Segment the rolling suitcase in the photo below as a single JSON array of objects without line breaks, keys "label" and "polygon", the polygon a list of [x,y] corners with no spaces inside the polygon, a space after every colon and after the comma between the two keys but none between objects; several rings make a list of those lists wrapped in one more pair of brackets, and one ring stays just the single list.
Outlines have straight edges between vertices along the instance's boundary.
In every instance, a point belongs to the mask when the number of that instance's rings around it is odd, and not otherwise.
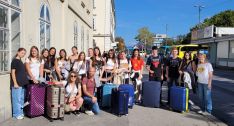
[{"label": "rolling suitcase", "polygon": [[100,105],[102,108],[111,107],[111,95],[112,89],[117,87],[117,85],[113,84],[106,84],[102,85],[102,86],[98,88],[98,97],[99,101],[98,99]]},{"label": "rolling suitcase", "polygon": [[155,81],[145,81],[147,82],[143,82],[142,93],[142,98],[143,106],[148,107],[160,107],[160,98],[161,86],[161,82]]},{"label": "rolling suitcase", "polygon": [[53,85],[54,86],[48,86],[47,88],[47,92],[46,109],[46,113],[49,118],[51,122],[55,119],[59,119],[64,120],[64,115],[65,93],[65,88],[61,86],[57,86]]},{"label": "rolling suitcase", "polygon": [[172,86],[170,90],[170,106],[173,110],[183,112],[188,111],[188,94],[189,92],[187,88],[183,87]]},{"label": "rolling suitcase", "polygon": [[123,115],[127,115],[128,113],[128,108],[129,92],[126,90],[122,90],[117,88],[113,88],[112,90],[111,99],[111,109],[112,113],[114,113],[119,116]]},{"label": "rolling suitcase", "polygon": [[119,86],[119,90],[127,90],[129,93],[128,107],[133,108],[134,102],[134,86],[130,84],[122,84]]},{"label": "rolling suitcase", "polygon": [[26,115],[30,117],[35,117],[39,116],[44,115],[45,101],[45,96],[46,86],[41,84],[30,84],[29,86],[28,84],[26,91],[27,89],[26,94],[26,100],[29,104],[27,105],[25,109],[26,109]]}]

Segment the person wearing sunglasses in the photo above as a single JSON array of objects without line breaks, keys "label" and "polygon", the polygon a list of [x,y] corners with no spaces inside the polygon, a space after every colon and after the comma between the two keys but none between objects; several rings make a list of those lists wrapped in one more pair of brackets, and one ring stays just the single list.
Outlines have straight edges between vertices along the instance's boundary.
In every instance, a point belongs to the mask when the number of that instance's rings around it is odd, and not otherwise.
[{"label": "person wearing sunglasses", "polygon": [[81,88],[80,79],[78,77],[77,73],[75,71],[71,71],[68,76],[67,82],[65,86],[65,99],[66,105],[67,103],[70,107],[70,111],[68,112],[72,111],[75,115],[80,115],[79,110],[83,103],[82,93]]}]

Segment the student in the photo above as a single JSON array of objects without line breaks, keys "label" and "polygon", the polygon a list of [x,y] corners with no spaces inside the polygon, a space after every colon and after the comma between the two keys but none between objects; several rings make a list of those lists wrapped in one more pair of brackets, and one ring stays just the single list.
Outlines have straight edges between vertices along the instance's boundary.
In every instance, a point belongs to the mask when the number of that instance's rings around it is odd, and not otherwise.
[{"label": "student", "polygon": [[82,92],[81,87],[81,83],[79,78],[78,77],[76,72],[75,71],[71,71],[68,76],[67,82],[65,86],[65,99],[66,105],[67,103],[70,107],[70,110],[74,112],[75,115],[80,115],[79,110],[83,103]]},{"label": "student", "polygon": [[140,56],[139,49],[134,49],[132,54],[131,61],[130,59],[132,66],[132,72],[131,77],[136,90],[136,101],[138,104],[141,100],[141,94],[140,94],[142,82],[141,79],[142,81],[143,75],[142,77],[144,65],[144,61]]},{"label": "student", "polygon": [[94,52],[93,48],[89,48],[88,51],[88,56],[86,58],[86,64],[87,70],[86,68],[88,74],[89,69],[91,65],[91,60],[90,62],[92,56],[93,57],[94,56]]},{"label": "student", "polygon": [[206,60],[206,55],[204,54],[199,54],[199,63],[197,67],[197,71],[196,74],[198,78],[198,93],[201,105],[201,111],[198,111],[198,113],[204,113],[205,111],[209,113],[213,112],[212,111],[212,100],[211,95],[212,83],[213,73],[213,69],[212,65],[208,62]]},{"label": "student", "polygon": [[131,70],[131,66],[132,68],[131,63],[126,57],[126,53],[123,51],[121,51],[118,58],[118,72],[121,74],[123,74],[123,79],[124,77],[123,82],[125,82],[125,84],[129,84],[130,83],[129,80],[129,74]]},{"label": "student", "polygon": [[78,73],[79,79],[83,80],[82,79],[86,76],[87,69],[86,71],[86,66],[85,53],[84,52],[80,52],[77,62],[76,60],[73,67],[73,71],[76,71]]},{"label": "student", "polygon": [[96,68],[96,72],[94,77],[95,77],[96,86],[98,87],[101,86],[100,80],[100,76],[103,69],[104,63],[102,58],[101,55],[100,49],[97,47],[95,47],[94,50],[94,55],[95,56],[91,57],[90,63],[90,67],[94,67]]},{"label": "student", "polygon": [[88,104],[89,108],[84,112],[88,115],[94,115],[94,114],[98,115],[100,112],[99,106],[97,100],[97,99],[94,95],[96,86],[94,77],[96,70],[94,67],[91,67],[89,70],[88,76],[83,79],[82,83],[82,87],[84,95],[84,103],[87,104]]},{"label": "student", "polygon": [[171,52],[171,56],[173,56],[169,58],[167,62],[166,71],[166,76],[168,83],[168,105],[170,102],[170,89],[173,85],[174,83],[177,86],[179,86],[178,79],[180,75],[179,72],[179,68],[181,61],[181,60],[178,56],[178,51],[176,47],[173,47]]},{"label": "student", "polygon": [[13,117],[19,120],[23,119],[24,117],[23,109],[24,103],[24,98],[25,88],[24,86],[28,84],[27,74],[25,68],[24,64],[23,63],[21,60],[25,55],[26,54],[26,50],[23,48],[19,48],[17,52],[17,53],[13,59],[11,63],[11,89],[12,103],[12,107]]},{"label": "student", "polygon": [[45,48],[45,49],[42,50],[40,59],[41,63],[43,59],[44,61],[43,77],[47,80],[45,81],[49,81],[50,80],[50,76],[51,72],[49,64],[49,50]]},{"label": "student", "polygon": [[149,72],[149,81],[160,81],[160,83],[163,79],[163,60],[158,54],[158,50],[156,46],[153,46],[152,48],[152,52],[151,56],[149,56],[148,60],[147,58],[146,68]]},{"label": "student", "polygon": [[40,62],[39,52],[37,47],[36,46],[32,46],[30,50],[30,54],[28,58],[26,60],[26,68],[28,76],[28,77],[30,84],[38,84],[40,79],[43,78],[44,61],[45,60],[41,60]]},{"label": "student", "polygon": [[71,71],[76,60],[77,62],[79,55],[78,54],[78,50],[76,46],[73,46],[72,49],[72,53],[71,57],[70,55],[68,59],[70,63],[70,71]]},{"label": "student", "polygon": [[112,49],[110,49],[108,53],[107,57],[105,61],[105,65],[103,70],[101,74],[101,75],[103,78],[107,78],[111,76],[113,74],[117,67],[117,62],[115,56],[114,50]]},{"label": "student", "polygon": [[60,57],[56,59],[55,64],[56,71],[59,78],[59,80],[66,80],[68,76],[70,67],[68,62],[67,55],[66,51],[63,49],[61,49],[59,53]]},{"label": "student", "polygon": [[51,47],[49,50],[49,65],[52,71],[55,71],[54,65],[55,66],[56,55],[56,51],[55,47]]}]

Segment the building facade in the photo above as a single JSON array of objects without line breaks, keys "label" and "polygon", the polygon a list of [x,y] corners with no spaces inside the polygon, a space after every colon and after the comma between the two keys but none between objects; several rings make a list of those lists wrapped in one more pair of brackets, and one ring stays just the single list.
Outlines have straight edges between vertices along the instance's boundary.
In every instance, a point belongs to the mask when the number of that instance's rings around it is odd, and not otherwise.
[{"label": "building facade", "polygon": [[16,54],[18,48],[22,47],[26,48],[28,57],[30,47],[34,45],[40,49],[54,47],[58,50],[63,49],[67,50],[69,55],[71,54],[71,46],[78,46],[79,51],[83,51],[87,52],[88,47],[93,47],[93,0],[0,0],[0,80],[1,84],[0,93],[0,122],[1,122],[11,117],[11,109],[10,86],[10,65],[12,57]]},{"label": "building facade", "polygon": [[115,46],[116,45],[112,43],[115,43],[115,22],[116,24],[115,17],[115,7],[114,0],[93,0],[93,32],[94,30],[93,37],[93,43],[100,48],[101,52],[106,51],[107,51]]}]

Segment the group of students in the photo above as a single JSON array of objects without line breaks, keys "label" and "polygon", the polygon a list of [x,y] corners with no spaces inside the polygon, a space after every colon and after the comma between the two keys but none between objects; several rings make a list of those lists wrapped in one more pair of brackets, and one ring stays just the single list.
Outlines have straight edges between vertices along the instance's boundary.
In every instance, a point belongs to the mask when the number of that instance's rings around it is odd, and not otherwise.
[{"label": "group of students", "polygon": [[[90,107],[84,112],[89,115],[99,114],[100,111],[96,94],[97,88],[106,83],[113,83],[115,79],[116,75],[122,75],[121,83],[129,84],[131,79],[134,86],[136,95],[135,99],[136,103],[141,102],[141,93],[144,63],[144,59],[140,56],[139,49],[133,49],[132,56],[129,60],[126,56],[125,51],[122,51],[117,54],[112,48],[106,53],[105,51],[102,56],[100,50],[98,47],[88,49],[88,56],[83,52],[78,52],[77,46],[72,47],[72,54],[68,57],[65,49],[61,49],[59,52],[59,57],[56,57],[56,48],[52,47],[49,49],[44,49],[40,52],[36,46],[32,46],[30,50],[29,55],[24,62],[22,60],[26,54],[26,49],[22,48],[19,48],[17,53],[11,63],[11,85],[13,116],[17,119],[23,119],[24,115],[23,111],[24,105],[25,89],[27,84],[40,84],[41,82],[52,81],[56,84],[62,84],[65,88],[65,102],[70,106],[70,110],[79,116],[79,110],[83,104],[88,104]],[[178,51],[175,47],[172,50],[172,56],[165,61],[163,57],[159,56],[157,51],[157,47],[153,46],[152,49],[152,55],[147,59],[146,68],[149,72],[149,81],[162,81],[166,79],[168,82],[168,90],[174,83],[179,87],[178,80],[185,71],[194,74],[196,73],[198,85],[198,93],[202,101],[202,110],[210,113],[212,109],[211,94],[211,83],[213,70],[211,64],[206,61],[204,53],[199,55],[199,63],[197,64],[192,60],[189,52],[186,52],[183,60],[177,57]],[[164,67],[166,67],[166,73],[164,73]]]},{"label": "group of students", "polygon": [[88,55],[86,56],[84,52],[78,52],[77,47],[72,47],[72,54],[69,56],[67,56],[66,50],[62,49],[59,52],[59,57],[56,57],[56,48],[52,47],[48,50],[49,49],[44,49],[40,52],[36,46],[32,46],[30,50],[29,55],[24,62],[23,59],[26,54],[26,49],[22,48],[19,48],[16,55],[12,60],[11,65],[11,87],[13,111],[13,116],[17,119],[23,119],[24,115],[23,111],[25,99],[25,90],[28,84],[39,84],[43,82],[49,82],[53,81],[56,85],[63,85],[65,88],[65,100],[66,104],[69,104],[71,112],[73,110],[75,114],[79,114],[79,110],[81,106],[85,103],[91,106],[84,112],[89,115],[99,114],[100,112],[99,106],[97,100],[96,94],[97,88],[106,83],[113,83],[115,75],[121,75],[122,77],[121,83],[129,83],[129,77],[132,76],[133,82],[137,82],[137,86],[135,86],[139,93],[138,100],[140,100],[140,87],[144,62],[144,60],[140,57],[139,50],[134,50],[131,60],[127,59],[124,50],[117,55],[113,49],[110,49],[107,54],[105,51],[102,56],[100,50],[98,47],[88,49]]},{"label": "group of students", "polygon": [[[178,86],[182,86],[191,89],[191,91],[189,92],[197,93],[199,97],[200,101],[200,103],[201,111],[197,112],[201,114],[205,112],[211,113],[212,111],[212,107],[211,90],[212,84],[213,70],[212,66],[208,61],[205,54],[201,53],[198,54],[198,57],[193,57],[193,60],[190,52],[185,52],[184,55],[183,59],[178,58],[178,49],[174,46],[171,51],[171,55],[167,58],[159,56],[157,47],[152,47],[152,53],[147,60],[146,65],[146,67],[149,72],[149,81],[167,81],[168,89],[168,104],[170,104],[170,89],[173,85]],[[190,101],[191,105],[192,104],[194,103]]]}]

